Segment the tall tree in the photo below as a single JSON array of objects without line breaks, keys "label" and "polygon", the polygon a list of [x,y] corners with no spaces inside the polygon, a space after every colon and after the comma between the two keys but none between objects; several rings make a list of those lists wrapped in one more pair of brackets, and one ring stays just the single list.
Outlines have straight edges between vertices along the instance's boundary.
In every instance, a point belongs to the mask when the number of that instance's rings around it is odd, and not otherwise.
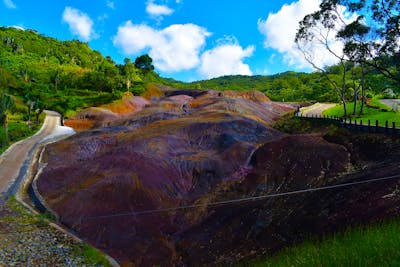
[{"label": "tall tree", "polygon": [[152,63],[153,61],[151,57],[147,54],[145,54],[135,59],[135,67],[143,71],[144,75],[145,74],[154,70],[154,67]]},{"label": "tall tree", "polygon": [[[326,0],[321,3],[320,10],[305,16],[303,20],[300,22],[298,31],[296,34],[295,41],[299,50],[303,53],[305,60],[317,70],[321,72],[327,79],[337,93],[343,105],[344,112],[344,116],[347,117],[346,95],[348,90],[346,82],[348,69],[347,64],[348,60],[344,52],[337,48],[337,45],[340,41],[337,35],[346,24],[346,20],[342,15],[342,11],[339,6],[334,4],[338,1],[332,0]],[[336,79],[329,74],[329,69],[319,65],[318,64],[319,59],[315,57],[315,53],[316,49],[323,49],[337,60],[340,68],[340,79]]]},{"label": "tall tree", "polygon": [[123,73],[124,75],[126,88],[128,92],[129,92],[133,82],[139,81],[141,80],[139,75],[138,70],[135,66],[131,61],[131,59],[127,58],[124,59]]},{"label": "tall tree", "polygon": [[8,121],[9,113],[12,112],[13,109],[15,109],[15,103],[13,99],[8,95],[3,92],[1,92],[0,95],[0,119],[4,127],[5,131],[5,144],[8,145],[9,145],[8,127]]},{"label": "tall tree", "polygon": [[34,110],[35,102],[35,98],[31,92],[29,90],[24,96],[23,100],[27,107],[28,122],[28,126],[30,129],[31,121],[31,115],[33,108]]}]

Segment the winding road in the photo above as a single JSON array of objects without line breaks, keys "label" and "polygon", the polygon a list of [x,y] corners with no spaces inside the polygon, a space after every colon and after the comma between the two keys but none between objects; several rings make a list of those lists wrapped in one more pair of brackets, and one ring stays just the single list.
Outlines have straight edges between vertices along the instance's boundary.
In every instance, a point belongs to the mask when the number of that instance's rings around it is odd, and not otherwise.
[{"label": "winding road", "polygon": [[309,117],[318,116],[322,115],[322,112],[327,109],[332,107],[336,106],[336,104],[328,103],[316,103],[312,105],[307,107],[305,107],[300,109],[300,114],[305,117]]},{"label": "winding road", "polygon": [[10,195],[15,194],[26,176],[26,173],[31,162],[35,150],[39,144],[54,137],[73,134],[72,128],[60,126],[61,124],[60,116],[58,113],[51,111],[46,111],[46,117],[42,127],[38,133],[31,137],[18,142],[14,144],[0,156],[0,206],[3,205]]},{"label": "winding road", "polygon": [[380,99],[379,101],[383,104],[394,110],[399,110],[400,106],[400,99]]}]

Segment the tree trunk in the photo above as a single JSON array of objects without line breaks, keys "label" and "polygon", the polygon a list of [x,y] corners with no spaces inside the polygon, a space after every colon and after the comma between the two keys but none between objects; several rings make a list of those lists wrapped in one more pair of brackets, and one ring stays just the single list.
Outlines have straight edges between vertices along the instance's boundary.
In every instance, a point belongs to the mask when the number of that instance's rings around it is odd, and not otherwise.
[{"label": "tree trunk", "polygon": [[353,115],[356,115],[357,111],[357,104],[359,88],[359,85],[356,84],[355,65],[356,66],[355,64],[352,69],[351,75],[352,73],[353,87],[354,92],[353,95],[353,101],[354,105],[353,110]]},{"label": "tree trunk", "polygon": [[346,119],[347,115],[346,97],[346,88],[347,90],[346,81],[346,67],[344,61],[341,62],[341,63],[343,70],[342,78],[341,93],[341,99],[343,104],[344,112],[344,116]]},{"label": "tree trunk", "polygon": [[360,114],[363,114],[363,110],[365,102],[365,79],[364,68],[362,64],[361,67],[361,92],[362,96],[360,110]]},{"label": "tree trunk", "polygon": [[27,121],[28,125],[29,130],[30,129],[31,119],[31,105],[29,102],[28,107],[28,123]]},{"label": "tree trunk", "polygon": [[341,102],[342,100],[344,114],[343,117],[346,118],[347,116],[347,105],[346,100],[344,95],[341,96]]},{"label": "tree trunk", "polygon": [[10,142],[9,140],[8,129],[9,131],[8,119],[8,115],[7,113],[4,115],[5,119],[4,117],[5,129],[5,133],[6,145],[8,146]]},{"label": "tree trunk", "polygon": [[353,98],[354,96],[353,102],[354,100],[353,115],[356,115],[357,109],[357,104],[358,94],[358,90],[354,89],[355,90],[354,94]]}]

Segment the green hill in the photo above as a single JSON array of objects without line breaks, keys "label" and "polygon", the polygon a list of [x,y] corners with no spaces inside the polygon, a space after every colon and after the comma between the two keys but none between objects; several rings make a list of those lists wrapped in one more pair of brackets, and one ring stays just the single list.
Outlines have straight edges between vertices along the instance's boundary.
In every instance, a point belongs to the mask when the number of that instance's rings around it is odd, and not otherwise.
[{"label": "green hill", "polygon": [[[88,44],[77,40],[67,41],[62,41],[42,35],[33,30],[24,30],[13,28],[0,27],[0,89],[22,100],[31,100],[37,103],[41,101],[46,108],[55,110],[64,114],[82,107],[104,104],[121,97],[122,92],[127,91],[126,82],[127,78],[131,80],[131,91],[138,94],[144,91],[147,82],[163,82],[155,72],[145,73],[135,67],[130,61],[123,65],[118,65],[109,57],[105,57],[99,52],[91,49]],[[19,111],[23,111],[24,107],[19,105]]]},{"label": "green hill", "polygon": [[[291,71],[269,76],[263,76],[259,75],[255,76],[244,76],[240,75],[230,76],[225,76],[208,80],[198,81],[183,85],[186,87],[199,89],[204,88],[210,88],[220,90],[257,90],[263,92],[273,100],[280,101],[337,101],[338,99],[334,91],[325,89],[330,87],[329,83],[318,73],[299,73]],[[182,85],[176,84],[177,88]]]}]

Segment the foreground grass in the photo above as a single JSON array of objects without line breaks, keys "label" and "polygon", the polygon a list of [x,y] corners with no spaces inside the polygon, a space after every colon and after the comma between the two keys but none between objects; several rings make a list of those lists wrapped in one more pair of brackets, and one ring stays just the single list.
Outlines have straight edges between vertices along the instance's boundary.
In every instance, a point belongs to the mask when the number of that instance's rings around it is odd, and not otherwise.
[{"label": "foreground grass", "polygon": [[343,232],[324,239],[323,241],[315,242],[309,241],[295,247],[286,249],[277,255],[271,258],[258,260],[251,266],[400,266],[400,221],[394,219],[394,221],[373,225],[366,227],[360,227]]},{"label": "foreground grass", "polygon": [[[348,116],[354,121],[354,120],[358,122],[362,120],[364,124],[368,124],[367,123],[369,119],[374,126],[377,119],[380,125],[384,126],[386,121],[388,121],[390,126],[393,121],[398,125],[400,125],[400,113],[393,111],[392,112],[392,108],[387,106],[380,103],[378,99],[374,98],[370,104],[371,107],[364,105],[363,115],[359,115],[360,109],[360,103],[357,104],[357,114],[352,116],[354,105],[354,103],[347,103],[347,113],[351,115]],[[344,113],[343,109],[343,105],[338,105],[324,111],[322,115],[329,116],[334,116],[343,117]]]}]

